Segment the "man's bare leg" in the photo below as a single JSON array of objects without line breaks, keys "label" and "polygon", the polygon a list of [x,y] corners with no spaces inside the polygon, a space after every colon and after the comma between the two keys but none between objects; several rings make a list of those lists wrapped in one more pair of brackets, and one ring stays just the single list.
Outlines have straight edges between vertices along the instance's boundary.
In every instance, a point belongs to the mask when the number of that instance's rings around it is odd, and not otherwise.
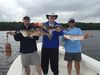
[{"label": "man's bare leg", "polygon": [[72,62],[68,62],[67,66],[68,70],[68,75],[71,75],[72,67]]},{"label": "man's bare leg", "polygon": [[76,75],[80,75],[80,62],[75,61],[75,63]]},{"label": "man's bare leg", "polygon": [[26,75],[30,75],[30,68],[31,67],[27,66],[25,68]]},{"label": "man's bare leg", "polygon": [[42,70],[41,65],[36,65],[36,70],[37,68],[38,75],[42,75]]}]

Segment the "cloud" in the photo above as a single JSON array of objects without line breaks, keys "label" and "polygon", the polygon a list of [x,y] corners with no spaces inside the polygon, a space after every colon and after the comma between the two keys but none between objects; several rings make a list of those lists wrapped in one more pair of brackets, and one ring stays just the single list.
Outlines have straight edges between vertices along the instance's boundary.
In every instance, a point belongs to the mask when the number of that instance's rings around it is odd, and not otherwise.
[{"label": "cloud", "polygon": [[[0,21],[19,21],[21,20],[23,16],[28,15],[32,18],[32,21],[36,21],[38,20],[45,21],[46,19],[45,15],[48,13],[53,12],[57,13],[59,16],[57,20],[62,22],[66,22],[69,17],[75,17],[77,21],[90,22],[94,21],[90,19],[100,19],[100,14],[99,16],[100,11],[98,10],[100,7],[100,0],[73,0],[68,1],[68,0],[42,0],[44,1],[38,0],[8,0],[10,1],[6,0],[0,0],[0,9],[1,7],[0,12]],[[95,22],[99,22],[99,20],[95,20]]]},{"label": "cloud", "polygon": [[24,9],[19,7],[16,3],[15,1],[11,0],[7,1],[9,0],[4,0],[0,1],[0,8],[1,6],[0,13],[1,14],[0,18],[1,16],[0,21],[14,21],[18,20],[21,15],[22,17],[24,13],[25,15],[25,10]]}]

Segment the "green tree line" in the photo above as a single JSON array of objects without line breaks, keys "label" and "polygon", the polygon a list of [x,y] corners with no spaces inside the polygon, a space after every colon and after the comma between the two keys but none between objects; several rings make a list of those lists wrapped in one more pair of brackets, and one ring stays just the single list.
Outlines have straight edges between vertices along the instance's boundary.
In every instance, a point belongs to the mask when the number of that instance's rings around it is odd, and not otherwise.
[{"label": "green tree line", "polygon": [[15,30],[21,25],[23,24],[20,22],[0,22],[0,30]]},{"label": "green tree line", "polygon": [[[76,25],[76,27],[78,27],[82,29],[83,30],[100,30],[100,23],[87,23],[77,22]],[[67,26],[68,28],[68,24],[64,23],[62,23],[62,26],[66,28]]]},{"label": "green tree line", "polygon": [[[78,27],[82,29],[83,30],[100,30],[100,23],[85,23],[77,22],[76,25],[76,27]],[[22,23],[20,22],[0,22],[0,30],[16,30],[18,27],[22,25]],[[64,28],[67,28],[68,26],[68,24],[66,23],[61,23]]]}]

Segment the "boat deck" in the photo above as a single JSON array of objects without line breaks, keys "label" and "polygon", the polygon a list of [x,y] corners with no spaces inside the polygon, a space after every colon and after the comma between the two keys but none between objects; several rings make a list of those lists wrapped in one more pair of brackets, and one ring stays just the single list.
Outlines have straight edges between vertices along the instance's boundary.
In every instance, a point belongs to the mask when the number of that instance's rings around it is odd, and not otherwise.
[{"label": "boat deck", "polygon": [[[80,70],[80,75],[100,75],[100,62],[90,57],[83,54],[82,53],[82,58]],[[22,69],[21,59],[20,58],[20,54],[13,63],[10,68],[7,74],[8,75],[26,75],[24,71],[24,69]],[[68,62],[64,61],[64,49],[61,45],[59,50],[60,50],[59,54],[60,52],[59,57],[59,75],[68,75],[67,68],[67,63]],[[31,66],[31,75],[38,75],[36,71],[35,66]],[[73,63],[72,71],[72,75],[76,75],[74,65]],[[50,69],[49,67],[49,71],[48,75],[53,75],[53,74]],[[39,49],[37,50],[40,50],[41,46],[41,42],[39,45],[38,43],[38,47]]]},{"label": "boat deck", "polygon": [[[59,75],[68,75],[67,70],[67,63],[68,62],[64,61],[64,55],[60,54],[59,59],[60,59],[59,64]],[[31,75],[38,75],[35,69],[35,66],[31,66]],[[49,71],[48,75],[53,75],[53,74],[50,68],[49,67]],[[75,75],[75,71],[73,66],[72,73],[72,75]],[[25,75],[25,73],[23,71],[24,74],[22,75]],[[82,73],[81,75],[83,75]]]},{"label": "boat deck", "polygon": [[[8,75],[26,75],[24,71],[24,68],[23,70],[21,66],[23,65],[21,65],[20,56],[18,56],[16,60],[15,60],[7,74]],[[68,75],[67,70],[67,62],[62,59],[64,59],[64,55],[60,54],[59,57],[59,75]],[[81,75],[98,75],[94,72],[91,71],[93,70],[89,71],[88,68],[85,68],[87,67],[82,64],[83,62],[81,64]],[[31,66],[31,75],[38,75],[36,71],[35,66]],[[75,70],[73,65],[72,71],[72,75],[76,75]],[[50,69],[49,67],[49,71],[48,75],[53,75],[53,74]],[[15,66],[15,64],[16,64],[16,65]],[[88,74],[85,74],[86,73]]]}]

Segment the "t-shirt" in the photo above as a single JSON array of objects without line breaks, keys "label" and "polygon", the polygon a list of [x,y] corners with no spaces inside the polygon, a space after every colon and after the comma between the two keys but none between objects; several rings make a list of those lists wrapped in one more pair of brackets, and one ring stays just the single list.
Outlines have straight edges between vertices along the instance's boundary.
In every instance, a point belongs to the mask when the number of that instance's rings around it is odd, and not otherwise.
[{"label": "t-shirt", "polygon": [[[64,42],[65,52],[72,53],[76,53],[81,52],[81,44],[80,40],[74,40],[64,39]],[[80,28],[72,27],[74,28],[68,28],[64,30],[63,29],[63,34],[66,35],[83,35],[83,34]]]}]

